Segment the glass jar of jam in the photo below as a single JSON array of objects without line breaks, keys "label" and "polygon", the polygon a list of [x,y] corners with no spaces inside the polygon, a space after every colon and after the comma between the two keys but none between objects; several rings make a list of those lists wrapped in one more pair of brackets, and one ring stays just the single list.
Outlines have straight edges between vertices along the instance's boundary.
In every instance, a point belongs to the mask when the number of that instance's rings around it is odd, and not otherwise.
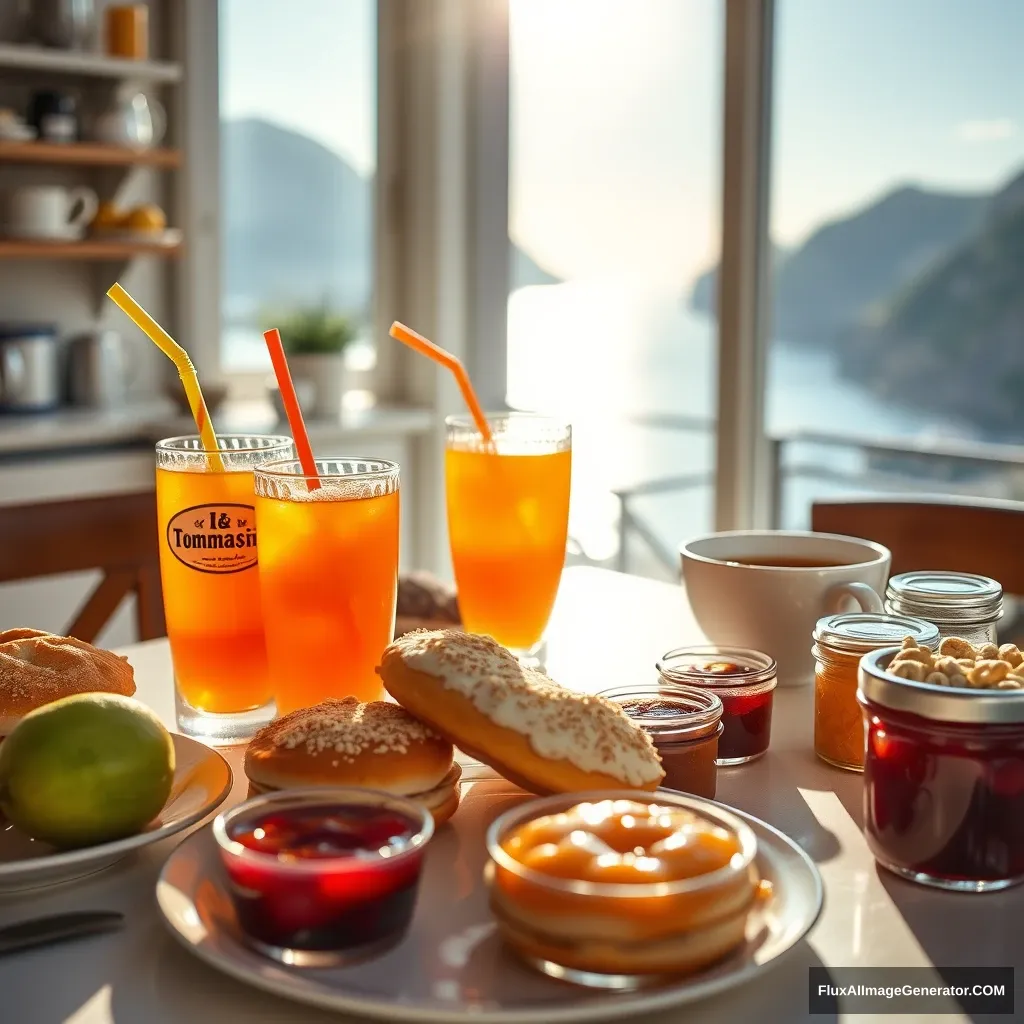
[{"label": "glass jar of jam", "polygon": [[886,611],[921,618],[936,624],[941,638],[953,636],[962,638],[976,646],[997,642],[996,625],[1003,613],[1003,590],[998,582],[985,576],[946,571],[916,571],[895,575],[889,582],[886,593]]},{"label": "glass jar of jam", "polygon": [[722,806],[682,794],[612,791],[560,795],[518,804],[499,816],[489,828],[486,840],[489,859],[485,874],[491,908],[503,941],[526,963],[560,980],[601,989],[635,989],[670,976],[696,972],[721,960],[745,941],[748,919],[771,893],[759,877],[756,836],[746,823]]},{"label": "glass jar of jam", "polygon": [[411,920],[419,885],[424,848],[433,834],[433,816],[418,803],[385,793],[353,787],[278,791],[250,799],[217,816],[212,827],[227,878],[227,887],[244,939],[263,955],[294,966],[327,967],[359,962],[387,950],[401,940]]},{"label": "glass jar of jam", "polygon": [[886,666],[896,652],[888,650],[866,655],[861,664],[858,697],[867,727],[864,802],[864,831],[869,847],[880,865],[912,881],[945,889],[980,891],[1000,889],[1024,881],[1024,690],[966,689],[920,683],[887,674]]},{"label": "glass jar of jam", "polygon": [[939,641],[938,629],[934,624],[917,618],[884,614],[859,612],[837,614],[820,619],[813,631],[815,667],[814,726],[814,749],[818,757],[834,766],[852,771],[863,771],[865,741],[863,720],[857,700],[858,669],[861,656],[876,650],[900,645],[907,636],[913,637],[919,646],[935,650]]},{"label": "glass jar of jam", "polygon": [[719,766],[739,765],[762,756],[769,747],[774,692],[777,684],[777,667],[774,659],[757,651],[741,648],[710,645],[675,649],[665,654],[656,666],[664,684],[694,687],[709,690],[719,697],[723,706],[722,721],[724,728],[719,740],[717,762]]},{"label": "glass jar of jam", "polygon": [[650,687],[622,687],[604,691],[599,695],[619,704],[627,715],[647,732],[659,753],[665,775],[663,787],[713,799],[716,793],[717,773],[716,760],[724,727],[722,721],[723,703],[714,692],[697,688],[664,684]]}]

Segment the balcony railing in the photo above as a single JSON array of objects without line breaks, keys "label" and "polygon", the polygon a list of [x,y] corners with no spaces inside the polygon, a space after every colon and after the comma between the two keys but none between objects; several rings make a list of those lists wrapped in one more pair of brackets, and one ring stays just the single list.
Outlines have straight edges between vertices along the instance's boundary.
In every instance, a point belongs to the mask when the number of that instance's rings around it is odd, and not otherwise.
[{"label": "balcony railing", "polygon": [[[775,435],[770,440],[773,529],[783,524],[783,500],[787,481],[801,478],[842,485],[861,491],[940,493],[968,496],[1015,497],[1006,493],[1007,472],[1020,471],[1020,491],[1024,493],[1024,445],[1006,445],[970,441],[905,438],[879,438],[824,431],[801,430]],[[714,484],[711,472],[697,472],[653,479],[612,491],[619,502],[619,543],[614,567],[626,573],[630,568],[630,545],[635,539],[643,543],[655,560],[671,574],[678,569],[678,551],[664,541],[633,507],[637,498],[670,493],[681,494]],[[989,476],[964,482],[939,478],[934,473],[911,476],[893,469],[864,468],[856,469],[842,468],[819,456],[787,463],[787,453],[795,445],[831,450],[853,450],[867,457],[868,461],[890,460],[932,469],[944,464],[960,471],[966,469],[995,471]],[[704,434],[714,432],[714,420],[664,414],[629,417],[629,424]]]}]

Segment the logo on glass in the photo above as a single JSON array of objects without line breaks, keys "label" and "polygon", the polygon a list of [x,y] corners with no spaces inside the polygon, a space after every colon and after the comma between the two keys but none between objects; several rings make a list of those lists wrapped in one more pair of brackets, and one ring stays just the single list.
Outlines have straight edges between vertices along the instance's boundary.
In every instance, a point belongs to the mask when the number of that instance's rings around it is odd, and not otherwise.
[{"label": "logo on glass", "polygon": [[227,503],[196,505],[180,511],[168,521],[166,539],[170,551],[181,563],[197,571],[217,574],[236,573],[256,566],[258,560],[254,508],[248,505]]}]

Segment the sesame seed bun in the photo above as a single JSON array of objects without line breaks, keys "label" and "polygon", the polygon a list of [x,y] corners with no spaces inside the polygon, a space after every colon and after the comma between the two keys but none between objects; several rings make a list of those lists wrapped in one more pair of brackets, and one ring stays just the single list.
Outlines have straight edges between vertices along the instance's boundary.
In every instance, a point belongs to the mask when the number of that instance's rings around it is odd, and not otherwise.
[{"label": "sesame seed bun", "polygon": [[541,795],[613,788],[655,790],[664,777],[659,756],[646,732],[632,721],[618,705],[603,698],[567,690],[539,672],[523,668],[514,656],[490,637],[449,630],[410,632],[385,649],[378,671],[389,694],[412,713],[453,742],[461,750],[494,768],[502,776],[529,791]]},{"label": "sesame seed bun", "polygon": [[72,637],[58,636],[34,629],[16,628],[0,632],[0,737],[8,735],[23,716],[44,705],[67,696],[89,692],[112,693],[130,697],[136,692],[133,669],[126,659]]},{"label": "sesame seed bun", "polygon": [[458,805],[461,768],[453,763],[453,745],[399,705],[381,701],[361,702],[352,696],[341,700],[328,700],[309,708],[298,709],[272,722],[254,735],[245,753],[245,772],[250,781],[250,792],[317,786],[352,786],[378,790],[417,800],[433,813],[437,825],[448,819]]}]

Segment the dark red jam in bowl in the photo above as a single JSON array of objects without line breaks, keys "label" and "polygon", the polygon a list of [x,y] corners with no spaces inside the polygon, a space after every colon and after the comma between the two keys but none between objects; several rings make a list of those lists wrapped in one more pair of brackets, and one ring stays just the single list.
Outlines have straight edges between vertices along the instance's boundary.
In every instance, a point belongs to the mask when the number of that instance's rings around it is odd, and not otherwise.
[{"label": "dark red jam in bowl", "polygon": [[301,966],[323,966],[353,962],[388,948],[401,939],[412,917],[422,864],[423,849],[433,830],[431,815],[408,801],[367,790],[320,790],[282,792],[257,797],[220,816],[213,826],[240,928],[255,947],[274,958]]},{"label": "dark red jam in bowl", "polygon": [[662,680],[666,683],[705,688],[713,691],[723,703],[723,733],[719,742],[718,764],[724,766],[741,764],[763,755],[769,747],[774,693],[777,683],[777,669],[775,661],[767,655],[748,649],[710,646],[677,649],[669,652],[656,664]]},{"label": "dark red jam in bowl", "polygon": [[913,881],[943,888],[974,891],[998,889],[1024,881],[1024,702],[1021,691],[984,691],[932,686],[886,676],[879,668],[894,652],[866,656],[861,662],[859,696],[867,727],[864,779],[864,830],[869,847],[880,865]]}]

